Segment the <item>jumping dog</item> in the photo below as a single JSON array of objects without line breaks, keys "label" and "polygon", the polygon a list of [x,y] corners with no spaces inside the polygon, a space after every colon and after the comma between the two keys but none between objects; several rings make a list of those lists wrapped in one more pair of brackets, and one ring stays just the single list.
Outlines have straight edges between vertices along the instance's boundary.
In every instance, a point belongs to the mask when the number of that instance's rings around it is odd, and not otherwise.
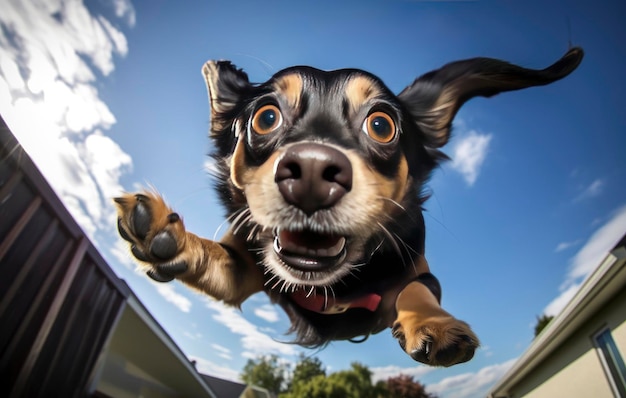
[{"label": "jumping dog", "polygon": [[247,74],[227,61],[207,62],[202,69],[208,88],[211,112],[210,136],[214,143],[217,172],[216,189],[227,212],[230,228],[218,243],[186,231],[182,219],[155,191],[127,194],[115,199],[119,215],[118,230],[151,278],[162,283],[176,279],[227,304],[238,306],[252,294],[263,291],[288,313],[296,343],[309,347],[320,347],[333,340],[353,340],[391,327],[403,350],[416,360],[434,366],[449,366],[470,360],[480,342],[468,325],[440,308],[441,289],[424,256],[425,231],[422,206],[426,198],[422,190],[433,169],[446,157],[439,149],[449,141],[453,117],[465,102],[475,96],[489,97],[502,92],[549,84],[570,74],[582,61],[583,51],[574,47],[553,65],[541,70],[528,69],[492,58],[476,58],[454,62],[419,77],[396,97],[377,76],[355,69],[325,71],[303,66],[284,69],[262,84],[250,84]]}]

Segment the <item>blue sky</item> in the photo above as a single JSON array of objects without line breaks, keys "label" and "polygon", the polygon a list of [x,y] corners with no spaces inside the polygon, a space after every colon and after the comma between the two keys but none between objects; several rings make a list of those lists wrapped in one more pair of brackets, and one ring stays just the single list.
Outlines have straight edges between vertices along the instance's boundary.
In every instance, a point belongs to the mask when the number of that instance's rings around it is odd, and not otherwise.
[{"label": "blue sky", "polygon": [[[249,2],[107,1],[49,0],[38,6],[27,0],[5,0],[0,7],[0,112],[71,211],[114,268],[190,358],[196,359],[202,372],[235,379],[248,358],[273,352],[292,362],[299,352],[318,355],[331,371],[347,368],[352,360],[367,364],[379,378],[404,372],[415,376],[441,397],[481,397],[531,342],[537,315],[558,312],[588,274],[626,230],[626,98],[625,2],[578,1],[389,1]],[[427,257],[444,290],[443,307],[471,324],[484,345],[471,362],[447,369],[427,368],[410,360],[386,331],[361,344],[335,343],[319,353],[280,343],[288,326],[286,316],[262,295],[252,297],[239,313],[177,284],[155,284],[136,271],[134,263],[115,233],[115,216],[110,197],[150,185],[162,192],[193,232],[206,237],[219,236],[224,229],[224,213],[213,194],[207,169],[209,107],[200,68],[207,59],[229,59],[247,71],[252,81],[262,82],[284,67],[303,63],[323,69],[357,67],[380,76],[397,93],[418,76],[451,61],[477,56],[489,56],[536,68],[547,66],[566,51],[570,42],[585,49],[586,59],[570,77],[551,85],[468,102],[455,119],[454,138],[444,151],[453,159],[438,168],[428,186],[434,194],[426,204]]]}]

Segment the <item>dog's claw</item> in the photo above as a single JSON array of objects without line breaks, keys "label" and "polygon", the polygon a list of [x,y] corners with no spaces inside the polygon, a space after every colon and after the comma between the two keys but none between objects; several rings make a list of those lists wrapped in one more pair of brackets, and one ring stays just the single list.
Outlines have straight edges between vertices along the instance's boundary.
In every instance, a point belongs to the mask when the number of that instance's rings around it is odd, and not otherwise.
[{"label": "dog's claw", "polygon": [[410,353],[411,358],[418,362],[426,364],[429,364],[429,357],[424,350],[415,350]]},{"label": "dog's claw", "polygon": [[167,264],[163,264],[157,265],[157,269],[160,274],[167,275],[171,275],[175,276],[179,274],[183,273],[187,271],[188,267],[187,263],[183,262],[176,262],[178,263]]},{"label": "dog's claw", "polygon": [[430,339],[423,342],[423,346],[418,349],[413,350],[409,355],[415,360],[422,363],[429,364],[431,360],[430,356],[433,348],[433,344]]},{"label": "dog's claw", "polygon": [[118,231],[121,237],[125,240],[132,243],[133,241],[132,239],[126,231],[122,226],[122,222],[121,218],[118,218],[117,225]]},{"label": "dog's claw", "polygon": [[131,252],[138,260],[148,262],[149,260],[145,254],[139,249],[138,249],[136,245],[132,244],[134,245],[131,245]]},{"label": "dog's claw", "polygon": [[183,273],[188,270],[188,265],[184,262],[179,262],[171,264],[161,264],[157,265],[155,269],[148,270],[146,273],[150,278],[158,282],[166,283],[171,281],[175,279],[176,275]]},{"label": "dog's claw", "polygon": [[392,334],[398,341],[403,350],[409,354],[411,358],[418,362],[433,366],[450,366],[468,361],[473,358],[475,351],[479,344],[478,340],[466,334],[459,333],[455,335],[453,342],[441,347],[441,340],[437,340],[435,336],[430,333],[425,333],[424,330],[414,332],[417,336],[421,336],[417,345],[415,340],[411,341],[405,334],[406,332],[401,323],[397,322],[392,326]]},{"label": "dog's claw", "polygon": [[165,274],[163,274],[154,269],[150,269],[145,273],[152,279],[158,282],[164,283],[172,281],[175,277],[171,275]]}]

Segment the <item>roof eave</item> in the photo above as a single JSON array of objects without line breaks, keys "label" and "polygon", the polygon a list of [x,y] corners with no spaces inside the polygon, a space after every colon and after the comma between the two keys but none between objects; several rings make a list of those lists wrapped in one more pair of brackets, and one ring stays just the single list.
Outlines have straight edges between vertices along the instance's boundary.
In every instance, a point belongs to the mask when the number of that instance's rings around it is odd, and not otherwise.
[{"label": "roof eave", "polygon": [[602,262],[588,277],[575,295],[566,306],[546,327],[535,339],[529,347],[512,367],[490,391],[489,396],[493,398],[508,397],[510,389],[514,386],[536,366],[549,355],[574,333],[578,326],[588,319],[626,284],[626,248],[623,244],[623,238],[619,246],[606,256]]}]

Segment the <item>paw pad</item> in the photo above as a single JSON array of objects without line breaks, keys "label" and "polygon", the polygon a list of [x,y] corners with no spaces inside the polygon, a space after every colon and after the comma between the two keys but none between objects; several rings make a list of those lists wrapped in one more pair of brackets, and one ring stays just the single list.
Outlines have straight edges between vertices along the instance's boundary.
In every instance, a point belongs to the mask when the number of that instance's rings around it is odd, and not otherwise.
[{"label": "paw pad", "polygon": [[161,231],[153,238],[150,247],[150,253],[158,259],[162,260],[166,260],[175,256],[178,249],[176,240],[173,237],[170,232],[166,231]]},{"label": "paw pad", "polygon": [[147,204],[148,199],[145,195],[140,194],[136,195],[137,203],[132,214],[132,223],[134,232],[137,237],[142,240],[146,238],[150,229],[152,219],[151,212]]},{"label": "paw pad", "polygon": [[134,257],[145,263],[151,263],[152,267],[147,273],[151,279],[161,282],[168,282],[172,280],[178,275],[187,271],[188,264],[177,259],[179,252],[183,249],[185,236],[184,227],[180,216],[169,208],[159,196],[148,194],[133,194],[114,199],[118,206],[118,215],[117,226],[120,236],[130,243],[130,250]]}]

